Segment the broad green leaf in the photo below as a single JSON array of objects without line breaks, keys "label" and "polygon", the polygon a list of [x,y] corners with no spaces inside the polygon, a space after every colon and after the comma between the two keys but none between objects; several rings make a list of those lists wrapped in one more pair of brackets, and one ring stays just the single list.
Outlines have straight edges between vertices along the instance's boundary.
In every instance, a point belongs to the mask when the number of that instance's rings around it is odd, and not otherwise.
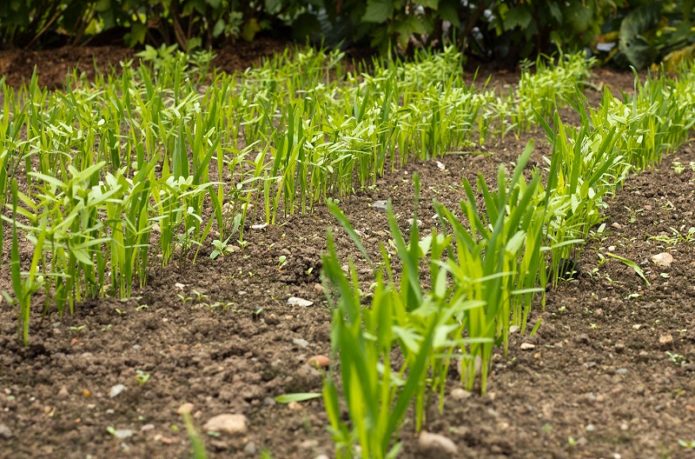
[{"label": "broad green leaf", "polygon": [[382,23],[392,18],[394,9],[392,0],[368,0],[366,10],[362,18],[363,22]]}]

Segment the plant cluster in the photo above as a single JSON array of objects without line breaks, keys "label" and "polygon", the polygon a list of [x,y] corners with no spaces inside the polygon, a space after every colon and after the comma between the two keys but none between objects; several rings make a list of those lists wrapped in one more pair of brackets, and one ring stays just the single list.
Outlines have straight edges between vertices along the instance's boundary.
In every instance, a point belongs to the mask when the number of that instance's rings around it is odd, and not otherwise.
[{"label": "plant cluster", "polygon": [[[690,67],[681,79],[648,78],[629,99],[621,100],[606,91],[599,108],[581,111],[580,127],[566,127],[556,115],[552,126],[544,123],[553,149],[544,167],[525,171],[532,149],[530,144],[519,158],[511,176],[500,166],[495,190],[480,176],[475,186],[463,181],[464,196],[458,214],[435,202],[439,225],[422,238],[416,222],[411,225],[408,239],[404,237],[389,205],[388,216],[393,254],[383,245],[381,263],[374,266],[373,291],[366,307],[352,260],[345,273],[329,236],[328,253],[324,259],[324,277],[333,296],[332,346],[339,359],[339,372],[329,375],[324,385],[324,401],[340,457],[354,457],[356,444],[367,457],[394,457],[399,448],[398,431],[411,405],[418,431],[422,425],[428,393],[439,393],[441,406],[449,369],[454,365],[465,388],[486,391],[494,346],[501,345],[506,355],[511,329],[526,333],[528,317],[534,303],[544,305],[546,287],[564,276],[571,253],[587,237],[589,229],[601,221],[605,198],[619,188],[631,171],[640,171],[660,161],[663,154],[685,142],[695,122],[695,74]],[[333,205],[332,211],[367,259],[368,255],[346,217]],[[400,265],[400,275],[396,277],[393,265]],[[346,411],[349,422],[340,414]]]},{"label": "plant cluster", "polygon": [[[192,57],[166,51],[151,58],[153,63],[135,68],[124,62],[121,74],[99,75],[92,84],[73,74],[63,92],[49,92],[39,87],[36,78],[17,91],[2,84],[3,115],[0,122],[1,195],[7,207],[0,230],[0,239],[11,226],[15,297],[21,306],[23,340],[27,342],[31,297],[41,292],[45,310],[70,311],[82,300],[106,294],[128,297],[134,284],[144,285],[152,262],[165,266],[176,256],[194,259],[210,238],[216,241],[213,258],[224,252],[231,236],[241,240],[250,220],[277,221],[278,215],[310,210],[327,197],[343,195],[371,184],[388,168],[415,159],[433,158],[465,144],[485,141],[490,135],[525,128],[524,114],[547,115],[556,98],[570,94],[587,73],[587,63],[574,57],[563,58],[555,69],[541,66],[533,76],[525,76],[519,90],[502,96],[488,90],[479,93],[462,79],[460,54],[451,48],[440,54],[422,53],[413,61],[375,60],[370,71],[346,72],[341,54],[309,51],[279,56],[242,75],[215,74],[210,83],[206,78],[208,55]],[[34,253],[26,271],[20,272],[20,246],[25,239]],[[526,109],[511,116],[505,108],[515,104]]]}]

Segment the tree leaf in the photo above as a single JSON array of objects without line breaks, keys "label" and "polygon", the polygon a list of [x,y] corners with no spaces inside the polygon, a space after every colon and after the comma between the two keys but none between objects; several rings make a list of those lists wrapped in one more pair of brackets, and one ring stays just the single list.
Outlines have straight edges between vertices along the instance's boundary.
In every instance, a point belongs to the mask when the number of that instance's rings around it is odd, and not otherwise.
[{"label": "tree leaf", "polygon": [[503,22],[505,30],[511,30],[517,27],[524,29],[528,28],[532,20],[532,16],[526,7],[519,6],[514,8],[510,9],[504,17]]},{"label": "tree leaf", "polygon": [[619,38],[619,49],[627,58],[630,63],[638,69],[642,69],[654,61],[657,53],[655,47],[644,38],[643,34],[657,24],[660,16],[660,8],[658,4],[652,5],[645,5],[635,9],[629,13],[621,23]]},{"label": "tree leaf", "polygon": [[367,7],[362,19],[364,22],[383,23],[392,17],[394,9],[392,0],[368,0]]}]

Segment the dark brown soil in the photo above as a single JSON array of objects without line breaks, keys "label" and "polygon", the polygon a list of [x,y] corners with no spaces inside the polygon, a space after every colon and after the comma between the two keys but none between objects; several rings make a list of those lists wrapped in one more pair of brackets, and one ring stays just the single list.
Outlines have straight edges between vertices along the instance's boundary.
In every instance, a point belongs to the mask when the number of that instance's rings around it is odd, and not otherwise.
[{"label": "dark brown soil", "polygon": [[[657,168],[631,179],[610,204],[607,215],[605,232],[588,243],[579,260],[583,274],[578,280],[566,283],[550,293],[546,311],[536,317],[544,321],[537,336],[524,338],[517,335],[508,359],[499,356],[488,396],[456,400],[447,397],[444,415],[433,421],[427,429],[450,436],[461,448],[461,457],[506,457],[531,458],[542,457],[621,458],[692,457],[693,450],[686,450],[678,441],[695,441],[695,240],[664,242],[652,238],[660,236],[674,237],[672,227],[684,235],[695,225],[695,170],[695,146],[692,142]],[[616,260],[602,262],[599,254],[612,253],[636,261],[642,268],[651,285],[645,285],[632,269]],[[650,258],[662,252],[669,252],[675,260],[670,268],[658,268]],[[673,170],[674,160],[684,164],[687,169],[679,174]],[[521,342],[535,344],[533,350],[520,350]]]},{"label": "dark brown soil", "polygon": [[67,73],[73,69],[90,77],[94,75],[95,68],[106,69],[110,67],[118,68],[119,61],[133,59],[134,53],[131,49],[110,46],[98,47],[78,47],[66,46],[57,49],[28,51],[22,50],[0,50],[0,78],[4,77],[7,84],[14,86],[18,86],[30,80],[35,69],[36,69],[40,85],[52,89],[58,88],[63,86]]},{"label": "dark brown soil", "polygon": [[[206,247],[195,264],[185,260],[161,269],[153,267],[149,285],[130,300],[105,299],[81,305],[74,315],[61,319],[52,315],[32,322],[32,345],[25,349],[17,345],[15,312],[3,304],[0,308],[0,458],[190,457],[188,440],[177,410],[184,402],[193,404],[193,416],[199,430],[208,419],[222,413],[242,413],[248,418],[248,432],[236,436],[204,437],[211,457],[257,457],[265,448],[276,458],[310,458],[333,452],[320,400],[287,406],[273,400],[283,393],[321,391],[322,374],[305,363],[312,355],[330,355],[330,314],[319,286],[320,258],[329,228],[336,234],[340,257],[354,256],[355,248],[323,207],[310,215],[291,216],[278,226],[246,231],[247,246],[213,261]],[[496,357],[489,394],[457,400],[448,396],[443,414],[431,413],[425,428],[455,440],[461,457],[623,457],[688,457],[678,440],[695,440],[695,290],[692,283],[695,266],[695,243],[682,241],[672,246],[649,238],[676,228],[684,234],[694,225],[695,174],[688,164],[695,159],[693,142],[654,170],[632,179],[610,204],[605,234],[589,242],[580,259],[583,276],[551,292],[546,311],[535,316],[544,323],[534,338],[514,337],[509,358]],[[498,145],[411,166],[389,174],[375,186],[340,202],[372,253],[388,238],[385,213],[371,206],[375,200],[391,199],[401,223],[413,216],[412,175],[417,172],[422,179],[422,207],[419,212],[425,232],[432,224],[432,198],[453,206],[462,198],[461,179],[481,173],[492,178],[499,164],[511,165],[533,134],[508,138]],[[611,251],[640,263],[652,285],[647,286],[629,269],[614,259],[601,266],[597,254]],[[403,458],[419,456],[411,425],[405,425]],[[648,258],[666,250],[676,258],[671,268],[658,271]],[[288,306],[291,295],[315,302],[310,307]],[[109,433],[110,429],[130,429],[133,435],[121,441]],[[537,141],[536,162],[549,149],[542,137]],[[8,270],[3,262],[0,289],[7,288]],[[677,157],[686,169],[678,175],[671,166]],[[120,383],[126,389],[112,398],[109,391]],[[533,351],[520,350],[521,341],[535,344]]]},{"label": "dark brown soil", "polygon": [[[57,49],[35,50],[0,50],[0,78],[5,77],[6,83],[12,86],[18,86],[30,80],[35,69],[36,69],[40,85],[52,89],[63,87],[67,72],[76,68],[79,73],[84,73],[88,78],[92,78],[96,69],[106,70],[112,67],[118,70],[121,60],[137,59],[135,50],[116,46],[87,46],[83,47],[65,46]],[[214,64],[218,69],[230,72],[241,70],[257,63],[263,58],[283,49],[288,45],[284,42],[268,38],[260,38],[249,43],[241,41],[232,43],[217,50]]]}]

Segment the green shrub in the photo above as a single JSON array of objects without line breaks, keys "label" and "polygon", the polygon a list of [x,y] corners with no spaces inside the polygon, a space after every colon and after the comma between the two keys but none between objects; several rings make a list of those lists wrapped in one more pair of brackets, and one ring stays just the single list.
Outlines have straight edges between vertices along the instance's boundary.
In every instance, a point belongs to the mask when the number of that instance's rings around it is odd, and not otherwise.
[{"label": "green shrub", "polygon": [[653,2],[641,0],[622,1],[622,6],[613,19],[604,26],[606,32],[597,40],[603,45],[601,49],[608,50],[606,58],[623,67],[630,65],[640,69],[647,67],[650,63],[664,61],[673,71],[680,61],[695,57],[695,29],[691,20],[695,15],[695,0],[676,0]]}]

